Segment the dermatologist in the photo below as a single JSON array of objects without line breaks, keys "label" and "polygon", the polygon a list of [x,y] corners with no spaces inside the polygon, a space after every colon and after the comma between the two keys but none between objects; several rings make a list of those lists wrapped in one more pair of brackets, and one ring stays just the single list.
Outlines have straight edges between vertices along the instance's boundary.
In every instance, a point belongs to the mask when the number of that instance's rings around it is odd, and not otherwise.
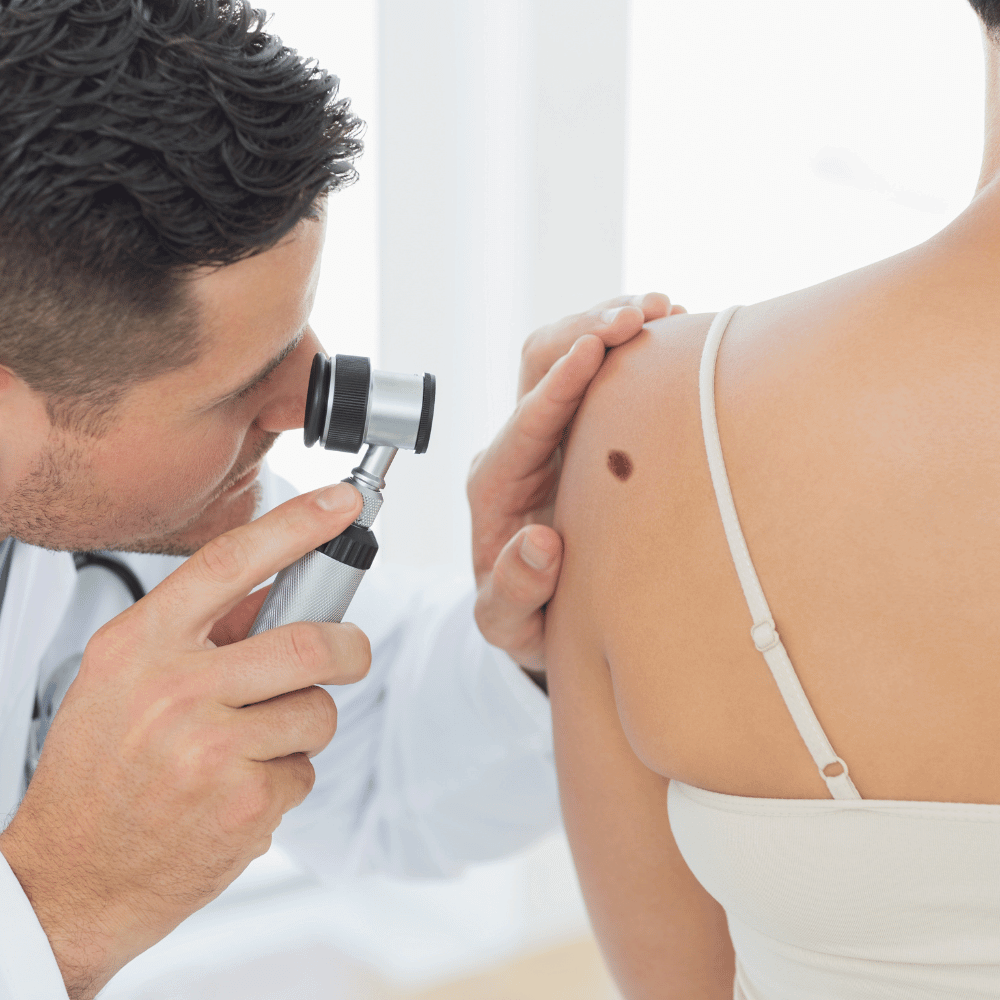
[{"label": "dermatologist", "polygon": [[[605,351],[672,309],[662,294],[610,302],[537,331],[525,343],[517,409],[469,474],[476,587],[467,592],[436,588],[418,575],[369,572],[343,624],[292,623],[245,639],[273,574],[337,534],[358,517],[362,498],[346,483],[301,496],[266,469],[265,454],[281,432],[302,427],[310,362],[322,346],[308,323],[325,237],[324,199],[353,179],[361,124],[337,96],[337,80],[281,45],[251,9],[209,0],[21,0],[0,8],[0,531],[0,812],[0,999],[93,998],[117,971],[223,890],[279,834],[282,844],[312,870],[442,875],[522,847],[559,823],[543,657],[544,609],[559,572],[562,542],[545,522],[558,478],[561,438]],[[334,252],[350,252],[350,234],[336,233]]]}]

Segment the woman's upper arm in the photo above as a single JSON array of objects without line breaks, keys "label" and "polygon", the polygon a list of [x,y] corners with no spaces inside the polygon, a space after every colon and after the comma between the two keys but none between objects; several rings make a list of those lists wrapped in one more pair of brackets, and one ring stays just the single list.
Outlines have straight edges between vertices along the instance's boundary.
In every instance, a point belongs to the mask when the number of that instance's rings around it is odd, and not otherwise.
[{"label": "woman's upper arm", "polygon": [[546,648],[561,799],[565,825],[593,927],[626,1000],[669,997],[732,998],[734,958],[724,911],[694,877],[680,853],[671,832],[667,808],[667,779],[646,766],[633,750],[619,716],[612,675],[605,657],[608,595],[637,584],[612,578],[608,547],[619,543],[614,525],[624,513],[607,481],[613,474],[606,460],[606,428],[616,420],[615,407],[628,387],[616,384],[630,369],[612,364],[582,408],[567,451],[556,515],[556,526],[565,539],[564,560],[558,590],[547,611]]}]

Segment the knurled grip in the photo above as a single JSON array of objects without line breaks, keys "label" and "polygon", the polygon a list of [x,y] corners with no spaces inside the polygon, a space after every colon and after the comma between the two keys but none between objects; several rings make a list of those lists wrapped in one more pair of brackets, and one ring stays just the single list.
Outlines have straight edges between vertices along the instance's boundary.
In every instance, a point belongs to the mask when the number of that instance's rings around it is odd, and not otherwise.
[{"label": "knurled grip", "polygon": [[352,476],[342,481],[352,484],[361,494],[363,499],[363,507],[362,511],[354,523],[360,527],[370,528],[376,518],[383,501],[383,497],[380,491],[372,488]]},{"label": "knurled grip", "polygon": [[[321,552],[313,550],[278,573],[266,599],[247,636],[252,636],[269,629],[295,621],[341,622],[366,570],[348,566]],[[382,493],[353,475],[342,481],[352,484],[363,496],[363,510],[353,524],[363,528],[371,528],[383,502]]]},{"label": "knurled grip", "polygon": [[352,599],[364,575],[364,570],[350,567],[320,552],[313,550],[287,568],[279,572],[248,635],[252,636],[269,629],[295,621],[341,622]]}]

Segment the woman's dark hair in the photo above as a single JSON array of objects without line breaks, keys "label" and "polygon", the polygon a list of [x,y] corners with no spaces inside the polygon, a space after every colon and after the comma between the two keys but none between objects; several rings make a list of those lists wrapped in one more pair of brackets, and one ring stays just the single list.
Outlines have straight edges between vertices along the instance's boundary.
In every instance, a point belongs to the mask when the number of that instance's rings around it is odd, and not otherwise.
[{"label": "woman's dark hair", "polygon": [[969,0],[971,5],[982,20],[990,37],[995,41],[1000,41],[1000,0]]},{"label": "woman's dark hair", "polygon": [[271,248],[303,218],[314,217],[317,199],[354,181],[363,123],[350,113],[348,100],[335,100],[340,81],[263,31],[267,14],[238,0],[0,0],[0,362],[45,397],[53,421],[96,434],[128,386],[193,362],[201,349],[197,320],[185,294],[184,275],[199,266],[227,265]]}]

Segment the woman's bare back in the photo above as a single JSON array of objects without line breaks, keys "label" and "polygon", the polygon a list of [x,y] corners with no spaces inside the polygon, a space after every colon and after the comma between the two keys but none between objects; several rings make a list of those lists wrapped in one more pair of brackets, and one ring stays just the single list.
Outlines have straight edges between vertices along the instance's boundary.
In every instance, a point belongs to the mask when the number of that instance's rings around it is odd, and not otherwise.
[{"label": "woman's bare back", "polygon": [[[780,634],[811,706],[863,798],[1000,804],[1000,323],[996,323],[999,256],[973,221],[958,222],[924,246],[828,283],[738,311],[722,342],[716,372],[717,412],[723,451],[741,525]],[[699,412],[698,369],[710,314],[658,320],[640,339],[614,352],[583,406],[570,442],[560,496],[561,517],[575,526],[567,540],[565,573],[580,569],[589,574],[603,642],[620,717],[631,746],[650,768],[667,778],[734,795],[785,798],[831,797],[748,631],[752,623],[730,555],[709,474]]]}]

